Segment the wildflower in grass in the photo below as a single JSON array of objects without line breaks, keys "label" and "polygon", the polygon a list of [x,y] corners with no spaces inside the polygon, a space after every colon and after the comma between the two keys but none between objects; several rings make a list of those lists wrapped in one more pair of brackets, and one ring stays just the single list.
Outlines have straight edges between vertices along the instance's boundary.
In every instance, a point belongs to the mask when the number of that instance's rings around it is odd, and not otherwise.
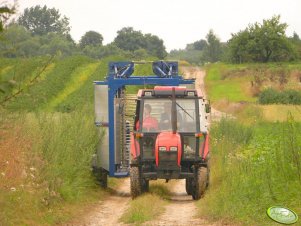
[{"label": "wildflower in grass", "polygon": [[14,191],[15,193],[16,189],[15,187],[11,187],[10,189],[13,193]]}]

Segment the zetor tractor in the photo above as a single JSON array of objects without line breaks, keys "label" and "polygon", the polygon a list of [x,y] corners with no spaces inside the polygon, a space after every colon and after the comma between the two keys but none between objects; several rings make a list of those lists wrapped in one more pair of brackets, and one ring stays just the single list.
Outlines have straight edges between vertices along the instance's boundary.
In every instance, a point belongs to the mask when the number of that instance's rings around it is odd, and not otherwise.
[{"label": "zetor tractor", "polygon": [[131,140],[130,144],[131,154],[130,171],[131,193],[133,199],[149,189],[149,181],[159,179],[186,179],[186,192],[196,200],[200,199],[204,194],[209,182],[209,169],[208,165],[209,151],[209,136],[207,126],[207,115],[210,111],[210,106],[204,98],[199,90],[178,86],[155,86],[154,89],[147,89],[139,90],[137,100],[133,132],[131,134]]}]

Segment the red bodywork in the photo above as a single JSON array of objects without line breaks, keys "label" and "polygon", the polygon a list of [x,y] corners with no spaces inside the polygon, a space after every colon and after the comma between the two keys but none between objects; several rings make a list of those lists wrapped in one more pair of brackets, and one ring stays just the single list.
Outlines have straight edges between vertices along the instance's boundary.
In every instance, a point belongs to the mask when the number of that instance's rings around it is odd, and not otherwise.
[{"label": "red bodywork", "polygon": [[155,86],[154,89],[156,91],[162,90],[171,91],[173,88],[176,92],[176,90],[186,90],[186,87],[180,86],[175,86],[177,87],[171,86]]},{"label": "red bodywork", "polygon": [[140,148],[139,143],[134,137],[134,135],[131,131],[130,137],[131,153],[131,155],[135,158],[140,155]]},{"label": "red bodywork", "polygon": [[209,152],[209,132],[206,136],[205,141],[203,147],[200,147],[200,154],[201,156],[203,152],[203,148],[204,150],[203,159],[205,160]]},{"label": "red bodywork", "polygon": [[166,152],[170,151],[170,147],[177,147],[178,151],[178,166],[180,166],[181,158],[181,154],[182,152],[181,147],[182,147],[181,143],[181,139],[179,134],[177,133],[174,134],[173,132],[161,132],[157,137],[155,147],[156,164],[158,167],[159,161],[159,147],[166,147]]}]

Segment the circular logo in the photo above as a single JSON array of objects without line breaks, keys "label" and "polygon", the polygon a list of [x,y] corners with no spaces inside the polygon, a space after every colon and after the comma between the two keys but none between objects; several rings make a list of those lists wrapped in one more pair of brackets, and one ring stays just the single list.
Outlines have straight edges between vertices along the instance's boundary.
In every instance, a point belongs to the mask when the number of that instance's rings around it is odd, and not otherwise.
[{"label": "circular logo", "polygon": [[279,223],[286,224],[292,224],[297,222],[298,221],[298,217],[296,213],[293,211],[285,207],[277,206],[272,206],[274,207],[270,207],[267,211],[267,215],[273,220]]}]

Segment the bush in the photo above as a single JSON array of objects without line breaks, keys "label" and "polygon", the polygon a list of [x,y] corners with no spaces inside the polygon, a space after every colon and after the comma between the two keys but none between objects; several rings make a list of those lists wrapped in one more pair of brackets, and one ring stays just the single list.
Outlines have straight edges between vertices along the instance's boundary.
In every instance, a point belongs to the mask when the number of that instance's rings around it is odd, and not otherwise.
[{"label": "bush", "polygon": [[278,92],[277,90],[270,88],[263,91],[259,94],[258,100],[260,104],[296,104],[300,105],[301,103],[301,93],[295,90],[286,90],[282,92]]}]

